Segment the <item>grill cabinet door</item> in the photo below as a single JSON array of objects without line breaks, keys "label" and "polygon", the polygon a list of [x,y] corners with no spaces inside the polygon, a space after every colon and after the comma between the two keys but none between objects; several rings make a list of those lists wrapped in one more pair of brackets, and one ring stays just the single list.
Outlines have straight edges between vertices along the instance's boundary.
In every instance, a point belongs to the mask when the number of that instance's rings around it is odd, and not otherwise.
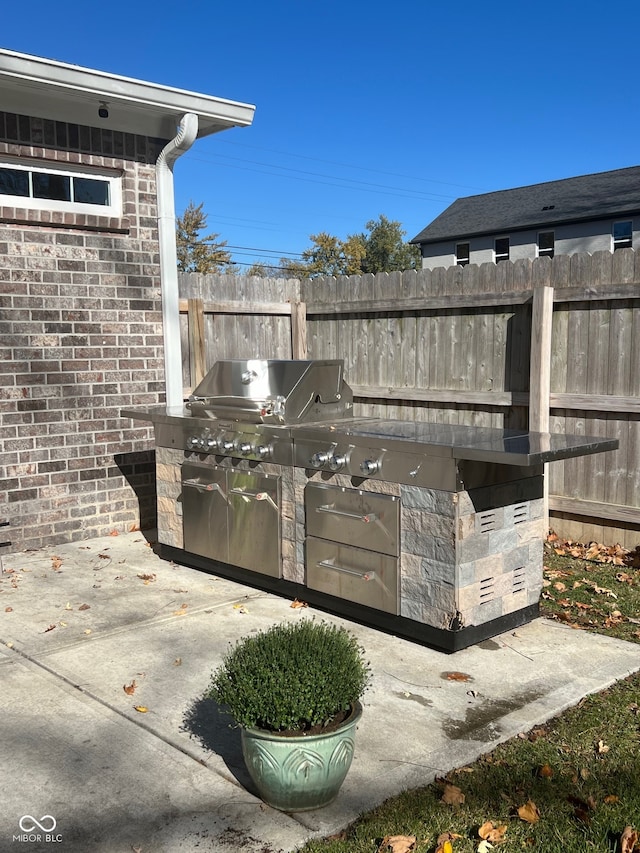
[{"label": "grill cabinet door", "polygon": [[281,577],[281,524],[280,520],[281,480],[279,476],[246,471],[229,471],[227,480],[229,505],[229,552],[228,563],[275,577]]},{"label": "grill cabinet door", "polygon": [[182,467],[182,491],[184,547],[186,551],[223,562],[228,562],[227,511],[227,489],[225,469],[196,463],[185,463]]}]

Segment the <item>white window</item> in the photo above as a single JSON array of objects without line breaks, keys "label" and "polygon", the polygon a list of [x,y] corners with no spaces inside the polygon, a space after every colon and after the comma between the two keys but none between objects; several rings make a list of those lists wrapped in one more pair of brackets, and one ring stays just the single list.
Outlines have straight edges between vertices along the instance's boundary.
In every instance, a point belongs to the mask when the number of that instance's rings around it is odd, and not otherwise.
[{"label": "white window", "polygon": [[633,226],[632,221],[621,221],[613,224],[612,232],[613,244],[613,250],[624,248],[632,248],[633,240]]},{"label": "white window", "polygon": [[555,237],[553,231],[538,232],[537,249],[538,257],[554,257],[555,243]]},{"label": "white window", "polygon": [[510,254],[510,237],[504,237],[495,239],[495,262],[497,263],[503,261],[509,260]]},{"label": "white window", "polygon": [[67,164],[62,168],[36,162],[1,160],[0,165],[0,205],[45,210],[66,211],[108,216],[121,216],[121,175],[99,170],[89,170],[85,167],[76,168]]},{"label": "white window", "polygon": [[470,260],[470,245],[467,241],[463,243],[457,243],[455,251],[456,257],[456,264],[460,266],[465,266],[469,264]]}]

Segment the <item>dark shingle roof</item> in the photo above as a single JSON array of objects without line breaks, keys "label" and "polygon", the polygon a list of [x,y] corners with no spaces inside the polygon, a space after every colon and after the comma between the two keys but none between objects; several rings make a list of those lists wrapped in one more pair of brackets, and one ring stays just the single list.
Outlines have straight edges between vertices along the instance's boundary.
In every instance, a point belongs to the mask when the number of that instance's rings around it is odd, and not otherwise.
[{"label": "dark shingle roof", "polygon": [[615,216],[640,211],[640,166],[593,174],[467,197],[458,199],[409,242],[414,243],[428,243],[483,234],[513,231],[576,221]]}]

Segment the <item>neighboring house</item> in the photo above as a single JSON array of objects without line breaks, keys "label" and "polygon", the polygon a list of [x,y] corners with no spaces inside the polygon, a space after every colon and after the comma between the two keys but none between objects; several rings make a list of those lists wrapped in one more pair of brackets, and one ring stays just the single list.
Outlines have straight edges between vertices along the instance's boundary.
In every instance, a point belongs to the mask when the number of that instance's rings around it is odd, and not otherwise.
[{"label": "neighboring house", "polygon": [[540,257],[636,247],[640,241],[640,166],[622,169],[483,194],[458,199],[409,242],[420,245],[423,268],[444,267]]},{"label": "neighboring house", "polygon": [[200,137],[252,122],[254,107],[0,49],[0,483],[0,519],[11,523],[0,538],[11,540],[14,547],[34,547],[98,535],[152,521],[155,513],[153,444],[151,427],[119,417],[123,407],[182,402],[182,385],[172,169],[176,159]]}]

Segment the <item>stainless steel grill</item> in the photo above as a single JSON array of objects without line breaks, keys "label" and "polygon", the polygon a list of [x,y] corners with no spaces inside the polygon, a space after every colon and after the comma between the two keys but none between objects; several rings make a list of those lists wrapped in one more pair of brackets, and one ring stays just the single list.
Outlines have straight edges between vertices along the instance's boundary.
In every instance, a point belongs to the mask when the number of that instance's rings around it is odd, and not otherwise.
[{"label": "stainless steel grill", "polygon": [[252,423],[265,423],[281,425],[337,418],[350,415],[353,407],[353,398],[350,387],[343,380],[343,362],[335,360],[313,361],[287,360],[228,360],[217,362],[189,397],[187,407],[195,417],[227,418]]},{"label": "stainless steel grill", "polygon": [[[166,481],[159,485],[159,517],[170,519],[166,532],[159,522],[159,537],[169,555],[223,572],[249,571],[257,584],[309,600],[356,618],[446,650],[454,650],[526,622],[536,614],[542,579],[543,500],[543,463],[617,448],[617,440],[454,425],[353,417],[353,398],[339,360],[309,361],[230,360],[218,362],[197,387],[183,410],[154,410],[146,415],[154,424],[157,447],[168,451],[172,464],[158,467]],[[122,415],[141,418],[140,412],[126,411]],[[165,494],[176,494],[171,508]]]}]

